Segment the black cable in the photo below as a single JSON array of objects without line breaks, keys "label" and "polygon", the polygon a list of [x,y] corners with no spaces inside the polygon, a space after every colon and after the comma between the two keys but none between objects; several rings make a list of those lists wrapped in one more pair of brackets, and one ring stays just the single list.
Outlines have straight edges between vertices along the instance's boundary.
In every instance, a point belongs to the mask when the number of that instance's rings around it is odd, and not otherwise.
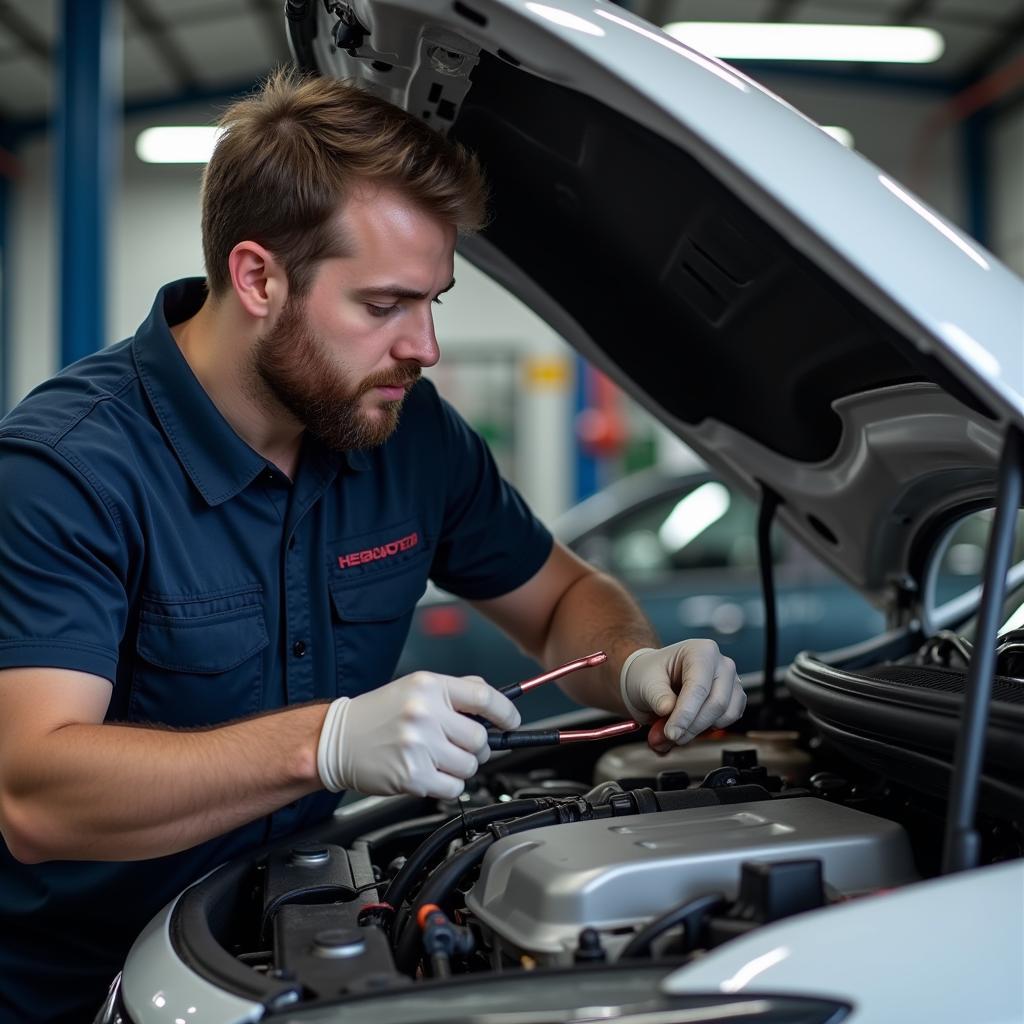
[{"label": "black cable", "polygon": [[778,634],[776,596],[774,581],[774,563],[771,545],[771,529],[777,509],[781,502],[780,497],[766,485],[761,484],[762,493],[758,521],[758,553],[764,612],[764,652],[762,690],[761,725],[766,729],[773,725],[772,718],[775,696],[775,680],[778,656]]},{"label": "black cable", "polygon": [[[496,835],[488,833],[462,848],[436,868],[423,885],[417,905],[421,906],[427,903],[440,903],[463,876],[482,861],[487,849],[496,841]],[[397,939],[395,953],[395,963],[398,970],[410,975],[414,972],[419,952],[419,927],[415,911],[410,913]],[[543,824],[554,824],[558,821],[553,811],[540,812],[553,817]],[[440,899],[433,897],[435,892],[440,894]]]},{"label": "black cable", "polygon": [[375,882],[365,884],[357,888],[350,890],[353,896],[356,896],[366,891],[373,889],[378,889],[382,887],[384,883],[380,881],[373,881]]},{"label": "black cable", "polygon": [[414,906],[397,934],[394,959],[397,969],[409,975],[414,973],[419,957],[419,912],[425,906],[432,904],[442,907],[460,881],[482,861],[488,849],[498,839],[546,826],[658,811],[662,810],[652,790],[613,793],[607,803],[593,804],[581,797],[563,799],[544,809],[508,822],[491,824],[489,832],[461,848],[435,868],[421,887]]},{"label": "black cable", "polygon": [[619,959],[649,956],[651,946],[655,940],[672,928],[682,924],[684,930],[684,952],[690,952],[696,947],[700,934],[700,927],[705,917],[724,907],[726,903],[724,895],[720,893],[714,893],[701,896],[678,905],[650,922],[634,936],[619,955]]},{"label": "black cable", "polygon": [[982,595],[972,656],[969,667],[964,706],[954,754],[954,766],[943,854],[943,874],[966,869],[978,865],[981,838],[973,827],[985,747],[988,713],[996,661],[995,647],[1002,614],[1007,574],[1012,558],[1024,470],[1024,442],[1016,428],[1009,427],[1001,454],[994,521],[986,550]]},{"label": "black cable", "polygon": [[499,821],[517,817],[537,811],[544,806],[540,798],[533,798],[490,805],[450,819],[424,840],[410,856],[388,885],[384,899],[397,911],[406,898],[416,879],[429,862],[454,838],[465,829],[478,829]]},{"label": "black cable", "polygon": [[427,904],[443,905],[461,879],[482,861],[487,849],[498,839],[536,828],[613,815],[615,811],[608,805],[593,807],[580,798],[572,798],[560,802],[556,805],[504,824],[494,824],[490,831],[459,850],[439,865],[427,878],[420,890],[415,907],[406,920],[396,942],[395,961],[397,969],[411,975],[415,970],[419,949],[419,928],[417,917],[418,909]]}]

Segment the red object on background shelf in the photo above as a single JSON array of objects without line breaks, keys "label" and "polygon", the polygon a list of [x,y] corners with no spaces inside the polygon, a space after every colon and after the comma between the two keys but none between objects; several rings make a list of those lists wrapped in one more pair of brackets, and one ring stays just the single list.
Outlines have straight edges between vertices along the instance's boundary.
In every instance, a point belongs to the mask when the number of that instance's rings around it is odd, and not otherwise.
[{"label": "red object on background shelf", "polygon": [[23,172],[22,166],[15,155],[4,148],[0,147],[0,176],[7,177],[13,179],[20,177]]},{"label": "red object on background shelf", "polygon": [[575,428],[578,441],[585,453],[592,457],[607,458],[621,453],[627,440],[627,429],[621,406],[621,393],[617,387],[607,376],[589,366],[586,371],[586,381],[587,407],[577,414]]},{"label": "red object on background shelf", "polygon": [[432,637],[448,637],[461,635],[468,627],[468,615],[464,609],[456,606],[439,606],[423,608],[420,615],[420,628],[423,634]]}]

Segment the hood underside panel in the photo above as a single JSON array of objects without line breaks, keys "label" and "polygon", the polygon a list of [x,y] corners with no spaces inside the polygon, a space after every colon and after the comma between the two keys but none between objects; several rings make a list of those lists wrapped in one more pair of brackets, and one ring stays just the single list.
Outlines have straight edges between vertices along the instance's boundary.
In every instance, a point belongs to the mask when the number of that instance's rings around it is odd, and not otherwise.
[{"label": "hood underside panel", "polygon": [[921,354],[892,328],[849,296],[688,155],[628,118],[579,93],[533,77],[483,51],[458,120],[449,134],[480,154],[489,176],[496,216],[483,237],[511,261],[529,269],[532,280],[567,311],[616,368],[674,419],[696,425],[711,416],[780,455],[802,462],[824,462],[840,444],[841,422],[832,405],[838,398],[895,384],[932,381],[986,417],[992,415],[937,362]]}]

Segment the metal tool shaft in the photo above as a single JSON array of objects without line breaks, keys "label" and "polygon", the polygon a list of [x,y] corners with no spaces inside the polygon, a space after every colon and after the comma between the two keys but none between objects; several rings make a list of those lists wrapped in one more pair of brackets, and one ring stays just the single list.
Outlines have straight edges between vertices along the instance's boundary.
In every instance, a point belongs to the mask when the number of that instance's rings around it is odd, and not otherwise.
[{"label": "metal tool shaft", "polygon": [[526,693],[535,688],[586,668],[595,667],[605,662],[608,656],[602,651],[580,658],[530,679],[514,684],[520,694]]},{"label": "metal tool shaft", "polygon": [[640,723],[633,721],[624,721],[598,728],[566,731],[561,731],[559,735],[559,743],[566,743],[579,742],[609,738],[634,732],[641,728]]}]

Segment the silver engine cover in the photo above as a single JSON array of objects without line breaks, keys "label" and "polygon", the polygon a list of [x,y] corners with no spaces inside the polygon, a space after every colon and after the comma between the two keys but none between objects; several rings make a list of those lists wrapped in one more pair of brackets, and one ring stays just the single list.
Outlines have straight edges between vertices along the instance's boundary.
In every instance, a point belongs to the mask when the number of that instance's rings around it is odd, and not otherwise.
[{"label": "silver engine cover", "polygon": [[904,828],[894,822],[809,796],[631,816],[546,827],[498,840],[486,853],[479,881],[467,898],[467,906],[492,935],[496,951],[515,957],[526,953],[545,965],[570,964],[582,927],[598,928],[608,954],[615,956],[638,928],[676,904],[717,890],[735,898],[742,862],[820,858],[826,884],[844,895],[905,884],[917,878]]}]

